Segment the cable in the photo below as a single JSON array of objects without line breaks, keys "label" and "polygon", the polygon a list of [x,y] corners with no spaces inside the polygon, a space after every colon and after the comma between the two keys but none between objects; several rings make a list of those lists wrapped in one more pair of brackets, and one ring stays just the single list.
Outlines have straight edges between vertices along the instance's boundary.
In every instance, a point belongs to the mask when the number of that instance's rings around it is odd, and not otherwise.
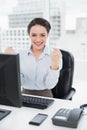
[{"label": "cable", "polygon": [[80,106],[80,107],[83,111],[83,115],[87,115],[87,109],[86,111],[87,104],[83,104],[81,105]]}]

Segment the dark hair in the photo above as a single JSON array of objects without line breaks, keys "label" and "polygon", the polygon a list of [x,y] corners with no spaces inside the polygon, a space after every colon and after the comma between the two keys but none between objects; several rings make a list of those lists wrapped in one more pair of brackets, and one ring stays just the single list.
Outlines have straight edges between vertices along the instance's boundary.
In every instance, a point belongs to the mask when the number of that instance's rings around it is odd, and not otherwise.
[{"label": "dark hair", "polygon": [[44,26],[46,29],[48,34],[51,28],[51,26],[49,22],[43,18],[36,18],[32,20],[29,24],[27,28],[28,34],[30,34],[30,30],[32,26],[39,25]]}]

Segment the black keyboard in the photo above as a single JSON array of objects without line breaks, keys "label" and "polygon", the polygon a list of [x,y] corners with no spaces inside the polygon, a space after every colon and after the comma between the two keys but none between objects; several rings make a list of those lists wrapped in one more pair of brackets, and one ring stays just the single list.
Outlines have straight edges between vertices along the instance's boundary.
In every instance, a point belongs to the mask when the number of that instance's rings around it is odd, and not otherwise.
[{"label": "black keyboard", "polygon": [[41,97],[31,96],[22,95],[22,102],[23,106],[35,108],[42,109],[44,109],[50,106],[54,101],[54,99],[50,99]]}]

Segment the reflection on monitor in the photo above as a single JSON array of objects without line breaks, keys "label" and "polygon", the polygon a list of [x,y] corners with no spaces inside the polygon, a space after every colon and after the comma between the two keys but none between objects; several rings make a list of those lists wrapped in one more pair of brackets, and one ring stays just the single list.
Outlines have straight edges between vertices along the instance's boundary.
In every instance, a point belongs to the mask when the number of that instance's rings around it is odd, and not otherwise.
[{"label": "reflection on monitor", "polygon": [[19,58],[19,54],[7,54],[1,53],[0,56],[0,104],[13,106],[17,107],[21,107],[21,88],[20,73],[20,69]]}]

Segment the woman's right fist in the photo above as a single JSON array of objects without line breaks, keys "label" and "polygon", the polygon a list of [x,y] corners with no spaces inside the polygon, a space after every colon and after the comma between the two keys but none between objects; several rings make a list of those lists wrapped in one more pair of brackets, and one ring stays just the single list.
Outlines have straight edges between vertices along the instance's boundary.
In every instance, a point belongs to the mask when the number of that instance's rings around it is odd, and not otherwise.
[{"label": "woman's right fist", "polygon": [[15,52],[13,48],[11,47],[7,47],[4,52],[7,53],[14,53]]}]

